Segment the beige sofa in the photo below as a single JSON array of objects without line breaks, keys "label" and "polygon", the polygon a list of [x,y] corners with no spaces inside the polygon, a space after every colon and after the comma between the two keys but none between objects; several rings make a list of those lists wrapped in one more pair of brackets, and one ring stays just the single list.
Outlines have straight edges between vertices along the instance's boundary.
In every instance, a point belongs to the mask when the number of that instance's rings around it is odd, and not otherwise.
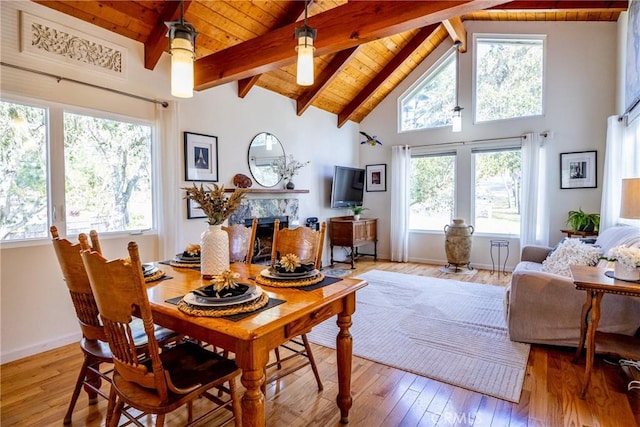
[{"label": "beige sofa", "polygon": [[[514,270],[511,284],[507,289],[505,295],[506,314],[510,339],[514,341],[576,347],[579,339],[581,310],[586,298],[586,292],[576,290],[571,278],[541,271],[542,263],[553,248],[538,246],[525,246],[522,250],[521,261]],[[598,330],[606,332],[614,332],[633,336],[640,327],[640,298],[606,294],[601,303],[601,317]],[[640,228],[629,226],[615,226],[601,232],[594,244],[600,247],[605,254],[611,247],[623,244],[640,247]]]}]

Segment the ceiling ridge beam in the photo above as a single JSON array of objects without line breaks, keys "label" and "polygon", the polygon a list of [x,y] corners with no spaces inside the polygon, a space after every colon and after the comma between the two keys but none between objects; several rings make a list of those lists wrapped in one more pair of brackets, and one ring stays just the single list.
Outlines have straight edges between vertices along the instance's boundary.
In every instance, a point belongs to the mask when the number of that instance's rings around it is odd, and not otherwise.
[{"label": "ceiling ridge beam", "polygon": [[[334,53],[364,43],[440,22],[446,19],[505,3],[505,0],[406,1],[370,1],[351,2],[308,18],[309,25],[319,30],[315,44],[317,56]],[[296,56],[292,39],[296,24],[291,24],[200,59],[195,64],[195,90],[202,90],[222,84],[280,68],[294,62]]]},{"label": "ceiling ridge beam", "polygon": [[528,0],[516,0],[504,4],[487,8],[488,11],[495,11],[504,10],[515,11],[519,10],[526,11],[534,10],[541,11],[553,11],[557,12],[581,9],[592,11],[617,11],[619,12],[628,10],[628,0],[538,0],[534,1]]},{"label": "ceiling ridge beam", "polygon": [[407,60],[414,51],[419,48],[424,41],[437,31],[441,24],[433,24],[421,29],[385,66],[354,98],[338,115],[338,127],[342,127],[353,115],[357,109],[365,103],[375,92],[395,71],[399,67]]},{"label": "ceiling ridge beam", "polygon": [[296,101],[297,111],[297,115],[301,116],[317,97],[323,89],[327,87],[338,75],[339,72],[346,66],[348,61],[356,54],[360,46],[356,46],[351,48],[338,52],[327,66],[324,68],[316,79],[316,83],[312,87],[301,94]]},{"label": "ceiling ridge beam", "polygon": [[459,48],[459,52],[463,53],[467,51],[467,33],[463,23],[460,17],[454,17],[456,18],[449,19],[442,22],[449,35],[455,44],[458,40],[462,43]]},{"label": "ceiling ridge beam", "polygon": [[[285,15],[273,28],[278,28],[298,21],[304,13],[306,5],[306,1],[301,2],[296,0],[291,7],[290,7]],[[260,73],[253,76],[238,80],[238,95],[240,98],[244,98],[255,84],[257,83],[262,73]]]},{"label": "ceiling ridge beam", "polygon": [[[164,3],[165,7],[161,13],[156,24],[144,44],[144,66],[146,69],[153,70],[160,59],[162,53],[166,51],[169,45],[169,41],[166,36],[168,29],[164,22],[177,21],[180,17],[180,2],[169,1]],[[184,2],[184,7],[185,13],[191,4],[190,0]]]}]

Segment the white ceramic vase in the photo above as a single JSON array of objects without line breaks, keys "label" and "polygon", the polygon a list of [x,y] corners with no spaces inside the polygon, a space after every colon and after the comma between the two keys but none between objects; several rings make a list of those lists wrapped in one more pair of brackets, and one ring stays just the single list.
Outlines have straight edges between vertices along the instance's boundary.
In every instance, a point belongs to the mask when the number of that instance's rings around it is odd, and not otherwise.
[{"label": "white ceramic vase", "polygon": [[221,229],[222,225],[209,225],[208,229],[203,232],[201,236],[201,273],[204,278],[207,279],[220,274],[224,271],[229,269],[230,265],[229,250],[229,240],[228,233]]},{"label": "white ceramic vase", "polygon": [[625,266],[618,262],[614,262],[614,276],[616,279],[628,281],[636,281],[640,280],[640,269],[638,268],[633,269],[629,270]]}]

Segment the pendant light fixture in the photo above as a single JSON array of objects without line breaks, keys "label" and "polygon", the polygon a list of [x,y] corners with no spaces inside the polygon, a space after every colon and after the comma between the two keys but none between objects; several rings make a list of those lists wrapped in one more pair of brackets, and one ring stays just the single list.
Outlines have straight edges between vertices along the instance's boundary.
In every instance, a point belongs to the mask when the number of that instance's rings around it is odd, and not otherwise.
[{"label": "pendant light fixture", "polygon": [[454,44],[456,51],[456,105],[453,110],[452,125],[452,132],[461,132],[462,128],[462,118],[461,113],[463,109],[459,104],[459,100],[460,70],[460,63],[459,65],[460,54],[459,50],[462,43],[459,39]]},{"label": "pendant light fixture", "polygon": [[169,49],[171,56],[171,94],[176,97],[185,98],[193,98],[194,76],[195,46],[195,40],[198,33],[193,25],[184,20],[184,5],[182,0],[180,2],[180,20],[165,23],[169,29],[167,36],[170,42]]},{"label": "pendant light fixture", "polygon": [[305,86],[311,86],[314,82],[314,68],[313,57],[315,49],[313,43],[316,37],[317,30],[308,26],[307,23],[307,15],[308,1],[305,0],[305,5],[304,26],[295,28],[295,38],[297,42],[296,50],[298,55],[297,58],[297,62],[296,81],[298,85]]}]

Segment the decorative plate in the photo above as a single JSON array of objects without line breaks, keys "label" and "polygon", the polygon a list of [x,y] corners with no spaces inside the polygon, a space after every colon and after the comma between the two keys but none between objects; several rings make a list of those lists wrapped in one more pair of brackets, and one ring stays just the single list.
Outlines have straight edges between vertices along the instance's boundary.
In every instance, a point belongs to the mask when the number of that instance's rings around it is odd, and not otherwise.
[{"label": "decorative plate", "polygon": [[200,257],[189,257],[185,256],[182,254],[176,254],[174,261],[176,261],[182,263],[190,263],[199,264],[200,262]]},{"label": "decorative plate", "polygon": [[295,280],[305,278],[313,277],[319,274],[319,272],[316,268],[310,271],[295,273],[281,273],[269,268],[261,271],[260,275],[269,278],[279,280]]},{"label": "decorative plate", "polygon": [[230,298],[223,298],[223,299],[212,297],[202,297],[190,292],[183,297],[183,300],[188,304],[207,307],[222,307],[242,304],[254,301],[262,297],[263,291],[259,286],[249,285],[244,285],[250,287],[249,292],[246,293],[239,298],[234,297]]},{"label": "decorative plate", "polygon": [[152,276],[154,274],[159,270],[158,267],[157,267],[152,264],[142,264],[143,275],[146,277],[148,276]]}]

